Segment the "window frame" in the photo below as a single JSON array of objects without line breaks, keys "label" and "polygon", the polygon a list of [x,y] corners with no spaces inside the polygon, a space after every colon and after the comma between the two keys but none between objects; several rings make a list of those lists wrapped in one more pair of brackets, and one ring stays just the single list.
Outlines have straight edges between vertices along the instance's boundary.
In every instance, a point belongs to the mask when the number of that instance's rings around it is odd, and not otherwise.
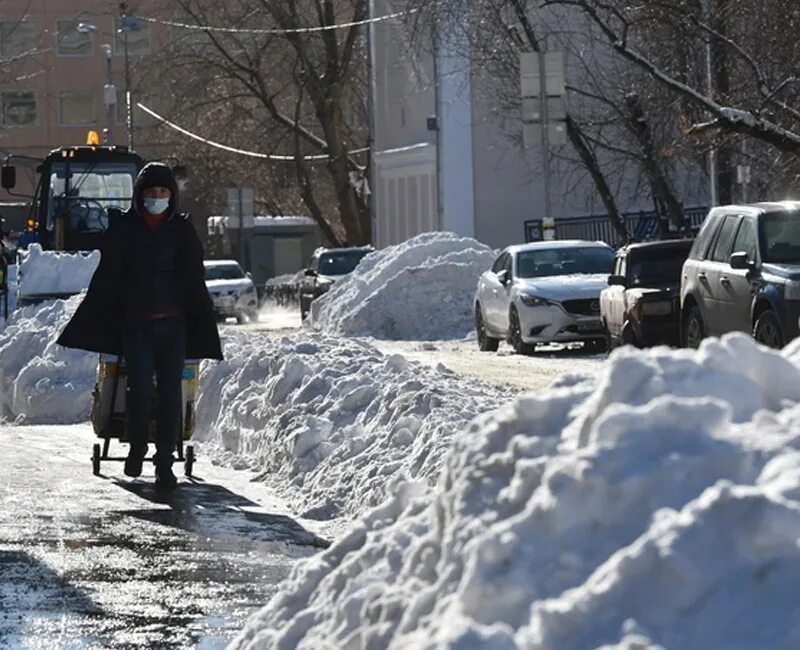
[{"label": "window frame", "polygon": [[[0,92],[0,126],[5,129],[18,129],[35,127],[39,125],[39,110],[38,97],[35,89],[2,89]],[[34,102],[34,118],[33,122],[26,124],[6,124],[4,108],[5,102],[4,95],[12,93],[19,94],[29,93],[33,96]]]},{"label": "window frame", "polygon": [[495,274],[504,269],[505,263],[504,258],[508,255],[508,251],[503,250],[496,259],[492,265],[491,272]]},{"label": "window frame", "polygon": [[[29,20],[22,20],[18,21],[0,21],[0,56],[7,57],[16,57],[20,56],[26,52],[36,50],[38,41],[36,27],[34,22]],[[7,52],[5,46],[6,38],[4,38],[3,27],[6,25],[14,25],[15,27],[19,27],[23,25],[30,25],[32,32],[32,42],[30,47],[19,52],[15,52],[11,53]]]},{"label": "window frame", "polygon": [[[748,261],[756,263],[760,260],[759,241],[759,233],[758,224],[756,220],[745,215],[741,215],[742,217],[738,228],[733,240],[731,254],[738,252],[736,249],[736,241],[738,240],[740,232],[748,225],[750,226],[753,237],[753,248],[754,254],[753,259],[748,259]],[[749,255],[749,251],[740,251],[743,252],[748,252]]]},{"label": "window frame", "polygon": [[[112,31],[114,35],[112,39],[112,56],[124,58],[125,54],[124,39],[124,33],[117,30],[121,30],[121,19],[115,17],[112,22]],[[147,47],[146,52],[139,53],[131,52],[129,45],[128,50],[128,58],[139,58],[152,55],[152,31],[150,28],[150,23],[143,21],[139,21],[139,29],[128,33],[134,33],[137,31],[147,31]]]},{"label": "window frame", "polygon": [[[724,220],[725,215],[709,215],[700,230],[689,252],[688,259],[703,261],[707,259],[711,247],[715,243],[717,234],[721,224]],[[703,236],[708,230],[708,240],[703,241]]]},{"label": "window frame", "polygon": [[89,49],[87,54],[80,54],[62,53],[60,49],[60,38],[61,31],[59,27],[59,23],[70,23],[75,25],[75,33],[82,34],[84,33],[77,30],[77,26],[81,21],[77,20],[63,19],[57,19],[55,27],[55,37],[56,41],[55,46],[55,54],[57,58],[76,59],[84,59],[94,57],[94,40],[91,33],[87,32],[85,34],[89,42]]},{"label": "window frame", "polygon": [[[62,90],[58,92],[58,112],[59,126],[65,128],[84,128],[96,125],[97,119],[97,114],[96,99],[94,91],[90,90],[74,91],[66,91]],[[72,95],[83,95],[88,94],[91,99],[91,117],[88,121],[79,123],[66,123],[63,118],[63,112],[62,101],[65,96]]]},{"label": "window frame", "polygon": [[[715,235],[713,247],[709,251],[706,260],[717,263],[729,263],[734,241],[742,218],[739,214],[726,214],[722,219]],[[718,245],[726,224],[729,220],[734,223],[730,240],[728,246],[728,251],[723,259],[715,259]]]}]

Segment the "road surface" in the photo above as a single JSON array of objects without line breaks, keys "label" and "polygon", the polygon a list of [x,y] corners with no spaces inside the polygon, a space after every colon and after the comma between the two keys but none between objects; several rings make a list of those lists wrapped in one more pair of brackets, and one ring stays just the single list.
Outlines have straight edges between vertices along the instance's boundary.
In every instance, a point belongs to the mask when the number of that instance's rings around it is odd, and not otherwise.
[{"label": "road surface", "polygon": [[[481,352],[474,340],[422,342],[418,341],[389,341],[368,339],[369,343],[385,354],[401,354],[410,360],[433,366],[441,365],[462,376],[476,378],[489,383],[505,387],[515,392],[536,392],[545,389],[556,380],[568,374],[575,373],[593,375],[599,371],[607,355],[586,354],[580,345],[568,346],[546,346],[539,349],[531,356],[516,355],[507,344],[502,343],[497,353]],[[262,308],[258,322],[235,327],[263,333],[273,338],[303,331],[298,307],[278,307],[273,305]]]},{"label": "road surface", "polygon": [[152,465],[147,464],[141,480],[124,477],[121,463],[104,463],[101,478],[91,475],[90,448],[96,440],[88,425],[27,427],[0,426],[0,649],[24,648],[200,648],[204,650],[223,648],[253,611],[268,600],[296,560],[316,552],[327,543],[272,498],[262,484],[250,482],[251,474],[213,466],[199,454],[194,480],[183,479],[177,491],[165,496],[153,489]]}]

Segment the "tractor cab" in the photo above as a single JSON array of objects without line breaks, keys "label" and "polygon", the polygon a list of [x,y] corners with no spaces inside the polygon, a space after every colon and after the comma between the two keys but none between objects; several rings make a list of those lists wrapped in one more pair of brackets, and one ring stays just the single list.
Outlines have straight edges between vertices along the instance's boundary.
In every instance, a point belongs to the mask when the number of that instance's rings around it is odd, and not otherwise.
[{"label": "tractor cab", "polygon": [[[98,146],[95,132],[90,132],[86,146],[67,146],[51,151],[36,169],[39,175],[38,185],[34,199],[32,212],[27,224],[27,240],[38,242],[44,250],[69,251],[87,251],[99,248],[102,235],[109,226],[109,221],[131,207],[135,178],[145,162],[137,155],[123,146]],[[16,170],[7,162],[2,171],[2,186],[8,190],[14,187],[16,180]]]}]

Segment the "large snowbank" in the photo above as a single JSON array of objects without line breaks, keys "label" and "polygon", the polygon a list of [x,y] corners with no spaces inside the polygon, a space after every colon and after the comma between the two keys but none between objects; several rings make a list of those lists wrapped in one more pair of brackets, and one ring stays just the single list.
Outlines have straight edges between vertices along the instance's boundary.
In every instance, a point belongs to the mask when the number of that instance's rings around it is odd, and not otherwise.
[{"label": "large snowbank", "polygon": [[405,479],[430,484],[436,481],[451,437],[472,418],[507,401],[504,391],[454,376],[451,372],[410,363],[400,355],[385,356],[365,342],[305,334],[276,340],[227,329],[224,344],[225,362],[204,365],[201,375],[197,438],[218,442],[233,455],[246,462],[279,489],[291,491],[306,516],[329,518],[344,514],[358,514],[382,501],[398,480]]},{"label": "large snowbank", "polygon": [[31,424],[40,423],[73,423],[89,420],[91,392],[95,379],[97,355],[81,351],[65,349],[56,344],[56,338],[74,312],[83,296],[77,295],[66,301],[58,300],[22,308],[11,314],[8,323],[0,331],[0,418]]},{"label": "large snowbank", "polygon": [[491,266],[495,255],[492,249],[471,238],[461,238],[451,233],[425,233],[398,245],[374,252],[366,256],[352,274],[340,280],[323,296],[312,303],[309,318],[310,325],[326,333],[350,336],[370,336],[381,339],[431,340],[462,338],[472,330],[474,323],[474,297],[479,276]]},{"label": "large snowbank", "polygon": [[28,248],[19,266],[19,281],[21,292],[26,296],[49,295],[63,295],[76,294],[88,288],[91,278],[99,263],[101,254],[98,250],[85,253],[72,253],[53,251],[43,251],[40,244],[33,243]]},{"label": "large snowbank", "polygon": [[705,342],[699,351],[617,350],[598,378],[566,382],[543,395],[523,397],[496,412],[478,418],[456,437],[435,490],[398,484],[393,495],[326,551],[298,565],[283,589],[245,628],[233,648],[445,648],[465,650],[624,648],[792,648],[800,646],[800,551],[800,344],[778,353],[757,346],[749,337],[739,334]]}]

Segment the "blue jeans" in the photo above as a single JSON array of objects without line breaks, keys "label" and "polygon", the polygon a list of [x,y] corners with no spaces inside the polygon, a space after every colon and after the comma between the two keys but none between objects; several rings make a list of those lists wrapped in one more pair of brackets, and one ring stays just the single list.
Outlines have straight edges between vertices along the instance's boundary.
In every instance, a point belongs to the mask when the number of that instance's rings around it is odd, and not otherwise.
[{"label": "blue jeans", "polygon": [[176,448],[181,420],[182,399],[181,386],[185,358],[186,338],[186,322],[182,314],[153,319],[142,318],[129,320],[123,325],[123,345],[127,376],[126,420],[127,435],[131,445],[131,453],[145,456],[149,437],[150,415],[154,372],[156,377],[157,408],[156,463],[161,466],[170,466],[173,460],[172,453]]}]

